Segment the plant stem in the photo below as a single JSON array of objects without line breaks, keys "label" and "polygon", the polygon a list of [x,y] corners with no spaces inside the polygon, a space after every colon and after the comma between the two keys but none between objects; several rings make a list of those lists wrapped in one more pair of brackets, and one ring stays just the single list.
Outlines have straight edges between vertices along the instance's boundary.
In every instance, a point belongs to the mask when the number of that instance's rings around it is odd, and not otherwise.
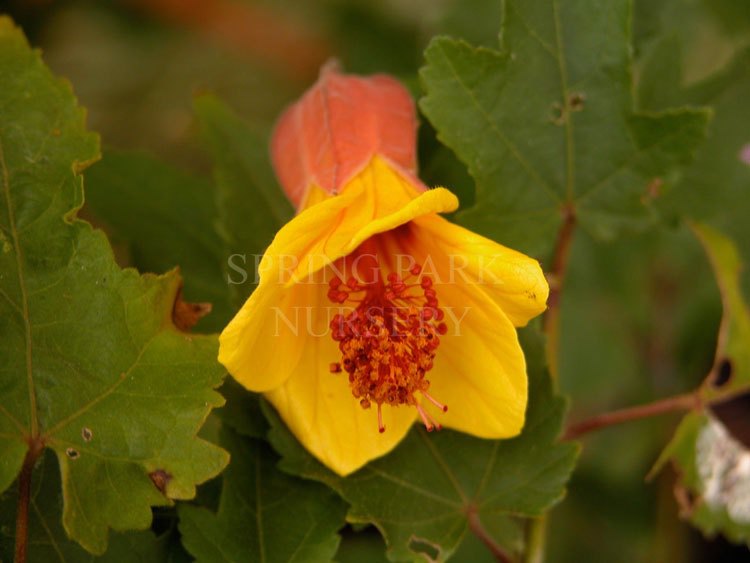
[{"label": "plant stem", "polygon": [[488,533],[483,526],[475,509],[472,509],[467,513],[469,526],[471,530],[484,544],[489,550],[498,562],[503,563],[513,563],[513,560],[510,556]]},{"label": "plant stem", "polygon": [[23,462],[18,484],[19,489],[18,494],[15,534],[15,548],[14,563],[26,563],[27,557],[28,533],[28,519],[31,490],[32,473],[36,462],[43,449],[43,445],[41,441],[37,440],[32,440]]},{"label": "plant stem", "polygon": [[525,541],[525,550],[523,563],[543,563],[545,552],[546,534],[548,513],[542,516],[529,521],[526,528]]},{"label": "plant stem", "polygon": [[[567,272],[571,245],[576,224],[575,210],[572,204],[568,204],[563,209],[563,222],[558,232],[552,259],[551,267],[548,273],[548,279],[550,290],[547,302],[548,307],[543,320],[543,331],[547,338],[546,347],[547,362],[552,379],[557,380],[559,373],[559,351],[560,299],[564,280]],[[526,538],[523,563],[543,563],[546,538],[547,514],[529,521],[526,531]]]},{"label": "plant stem", "polygon": [[600,429],[630,421],[637,420],[671,412],[690,410],[701,406],[702,402],[698,391],[692,392],[663,399],[647,404],[621,409],[598,415],[573,425],[569,426],[561,440],[571,440],[590,432]]},{"label": "plant stem", "polygon": [[576,216],[573,208],[569,206],[563,209],[564,219],[558,233],[553,254],[551,268],[548,273],[548,279],[550,287],[549,297],[547,301],[548,309],[544,317],[543,330],[547,338],[547,360],[552,377],[557,379],[558,373],[559,333],[560,315],[560,299],[569,259],[571,245],[576,224]]}]

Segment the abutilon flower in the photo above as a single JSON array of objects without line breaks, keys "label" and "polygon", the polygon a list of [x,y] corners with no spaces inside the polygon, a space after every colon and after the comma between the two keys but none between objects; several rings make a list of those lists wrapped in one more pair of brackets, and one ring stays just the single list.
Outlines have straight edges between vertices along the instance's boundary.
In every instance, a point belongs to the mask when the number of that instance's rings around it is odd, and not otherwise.
[{"label": "abutilon flower", "polygon": [[411,95],[395,80],[385,75],[362,77],[341,74],[329,65],[314,86],[281,116],[272,139],[272,161],[286,194],[297,207],[297,215],[279,231],[259,265],[260,284],[221,335],[219,358],[234,378],[251,391],[264,393],[299,441],[324,464],[343,476],[391,450],[404,436],[417,419],[430,430],[445,426],[483,438],[507,438],[518,434],[523,427],[527,395],[526,364],[515,330],[543,311],[549,290],[538,262],[454,224],[438,215],[458,208],[458,199],[445,188],[427,189],[416,176],[416,115]]}]

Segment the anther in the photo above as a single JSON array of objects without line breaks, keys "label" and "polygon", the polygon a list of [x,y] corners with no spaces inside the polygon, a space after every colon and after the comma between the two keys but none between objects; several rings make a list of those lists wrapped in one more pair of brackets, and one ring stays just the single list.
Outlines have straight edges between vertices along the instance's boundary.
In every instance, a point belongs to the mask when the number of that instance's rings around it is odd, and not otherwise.
[{"label": "anther", "polygon": [[423,391],[422,394],[425,398],[438,408],[444,412],[447,412],[448,408],[448,406],[443,404],[439,402],[433,397],[428,393],[425,391]]},{"label": "anther", "polygon": [[[447,326],[442,321],[444,313],[439,307],[438,298],[431,278],[425,276],[417,283],[409,283],[410,278],[423,273],[423,267],[413,264],[404,278],[394,271],[365,284],[358,282],[354,276],[329,280],[328,298],[335,303],[351,303],[355,308],[348,313],[334,315],[330,323],[331,337],[338,345],[341,355],[340,362],[331,363],[329,368],[332,373],[346,372],[352,394],[364,410],[377,404],[379,433],[385,431],[382,410],[383,405],[394,407],[402,405],[416,408],[427,429],[431,431],[442,428],[419,403],[415,395],[420,392],[436,407],[444,412],[448,409],[426,393],[430,385],[425,375],[432,369],[441,335],[447,333]],[[421,288],[421,292],[413,293],[413,288]]]},{"label": "anther", "polygon": [[417,403],[416,408],[420,416],[425,427],[428,432],[431,432],[436,429],[426,411]]}]

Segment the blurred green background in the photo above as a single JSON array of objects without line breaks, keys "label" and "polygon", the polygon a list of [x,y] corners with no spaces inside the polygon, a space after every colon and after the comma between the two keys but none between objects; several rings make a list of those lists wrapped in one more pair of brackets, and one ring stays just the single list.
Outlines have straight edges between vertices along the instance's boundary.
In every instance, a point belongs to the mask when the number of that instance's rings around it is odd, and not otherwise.
[{"label": "blurred green background", "polygon": [[[436,34],[458,35],[475,44],[496,46],[501,14],[500,0],[91,0],[5,0],[3,7],[24,29],[55,73],[68,78],[89,114],[89,127],[102,135],[104,149],[145,149],[194,175],[210,177],[209,159],[196,138],[192,95],[209,90],[225,100],[262,134],[267,134],[280,110],[314,81],[320,64],[335,56],[350,73],[389,72],[400,78],[419,96],[417,73],[427,41]],[[605,245],[577,233],[562,306],[561,389],[571,397],[571,420],[693,389],[711,367],[721,306],[715,283],[701,248],[685,228],[675,224]],[[712,105],[717,110],[709,141],[686,173],[675,197],[689,199],[690,190],[710,191],[722,183],[722,194],[694,212],[732,235],[748,262],[750,251],[750,166],[727,148],[744,139],[750,144],[750,3],[746,0],[636,0],[632,24],[637,93],[644,110],[691,103]],[[548,561],[667,562],[750,561],[748,548],[732,546],[720,539],[706,540],[679,520],[672,492],[675,477],[669,470],[648,484],[643,480],[678,419],[666,417],[606,430],[586,438],[580,464],[569,487],[568,498],[553,511],[549,527]],[[424,118],[420,133],[420,158],[423,179],[454,188],[465,206],[473,202],[473,184],[462,166],[435,138]],[[379,560],[384,552],[377,534],[348,534],[340,551],[341,561]],[[469,537],[454,560],[458,561],[491,561],[480,542]],[[750,279],[744,271],[744,287],[750,290]],[[652,73],[658,73],[660,82],[651,83]]]}]

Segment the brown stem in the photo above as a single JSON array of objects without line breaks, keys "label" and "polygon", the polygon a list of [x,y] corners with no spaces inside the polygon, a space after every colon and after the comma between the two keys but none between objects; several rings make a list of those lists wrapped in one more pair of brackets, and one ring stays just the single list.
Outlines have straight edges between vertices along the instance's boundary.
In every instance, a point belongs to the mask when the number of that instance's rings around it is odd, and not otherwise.
[{"label": "brown stem", "polygon": [[475,509],[470,509],[468,512],[468,522],[471,530],[484,544],[489,550],[497,561],[501,563],[513,563],[513,559],[511,557],[489,534],[483,526]]},{"label": "brown stem", "polygon": [[28,522],[29,506],[31,495],[31,485],[33,468],[39,456],[43,450],[43,444],[38,440],[33,440],[30,444],[24,460],[19,478],[19,485],[16,520],[15,535],[15,550],[14,563],[26,563],[27,556],[28,534]]},{"label": "brown stem", "polygon": [[558,370],[559,330],[560,314],[560,298],[569,260],[570,250],[577,219],[573,207],[569,206],[563,209],[564,219],[558,233],[548,277],[550,288],[549,296],[547,301],[548,309],[544,317],[543,330],[547,337],[547,358],[552,376],[557,378]]},{"label": "brown stem", "polygon": [[561,440],[571,440],[590,432],[600,429],[630,421],[637,420],[671,412],[684,411],[700,407],[702,403],[699,390],[685,394],[671,397],[646,404],[614,411],[598,415],[573,425],[569,426]]}]

